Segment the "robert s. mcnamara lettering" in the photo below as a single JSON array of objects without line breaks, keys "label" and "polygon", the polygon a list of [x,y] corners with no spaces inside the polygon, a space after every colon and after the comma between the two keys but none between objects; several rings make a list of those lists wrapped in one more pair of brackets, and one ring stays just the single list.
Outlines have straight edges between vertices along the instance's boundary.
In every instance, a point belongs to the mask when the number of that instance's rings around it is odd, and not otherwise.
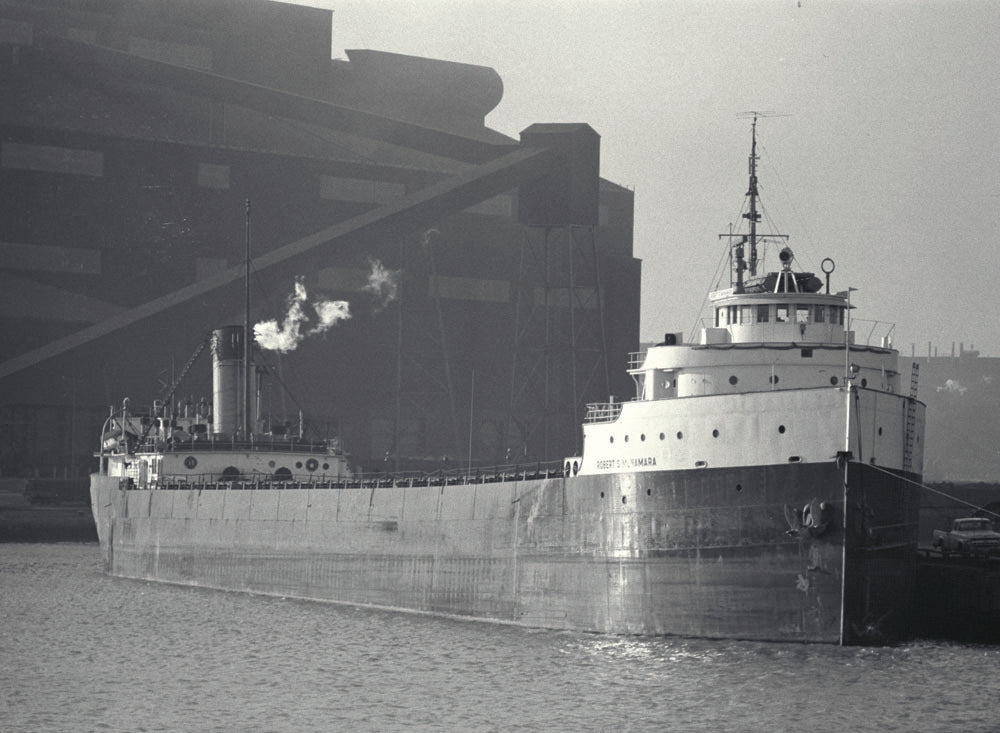
[{"label": "robert s. mcnamara lettering", "polygon": [[646,456],[644,457],[629,457],[623,458],[601,459],[597,460],[596,465],[596,470],[613,470],[638,467],[651,466],[656,466],[656,459],[652,456]]}]

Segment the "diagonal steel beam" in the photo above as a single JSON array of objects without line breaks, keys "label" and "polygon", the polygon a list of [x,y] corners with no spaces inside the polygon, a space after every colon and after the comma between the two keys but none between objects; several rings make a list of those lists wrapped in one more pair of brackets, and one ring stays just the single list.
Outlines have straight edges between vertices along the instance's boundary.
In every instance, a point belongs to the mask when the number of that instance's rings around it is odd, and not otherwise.
[{"label": "diagonal steel beam", "polygon": [[[519,148],[514,152],[455,177],[436,183],[409,196],[291,242],[254,259],[255,270],[261,271],[346,237],[394,225],[418,227],[429,224],[549,172],[555,155],[545,148]],[[0,363],[0,379],[54,357],[244,278],[245,270],[242,264],[106,319],[80,331]]]}]

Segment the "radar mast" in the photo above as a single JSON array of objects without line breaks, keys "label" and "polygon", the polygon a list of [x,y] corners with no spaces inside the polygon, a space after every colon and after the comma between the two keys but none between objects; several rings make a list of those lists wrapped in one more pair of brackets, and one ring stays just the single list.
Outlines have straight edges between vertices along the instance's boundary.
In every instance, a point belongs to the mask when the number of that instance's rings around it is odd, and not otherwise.
[{"label": "radar mast", "polygon": [[[748,164],[749,183],[746,196],[749,198],[748,211],[741,216],[749,222],[749,234],[720,234],[719,238],[726,237],[731,239],[730,246],[735,250],[732,255],[735,275],[734,292],[743,293],[746,287],[744,272],[748,270],[750,279],[757,279],[760,260],[758,245],[768,238],[788,239],[787,235],[775,234],[757,235],[757,225],[761,220],[761,213],[758,207],[759,191],[758,187],[757,164],[759,157],[757,153],[756,127],[758,118],[776,116],[774,112],[748,111],[739,116],[752,118],[752,141]],[[745,247],[749,243],[749,263],[746,258]],[[734,245],[732,239],[738,237]]]}]

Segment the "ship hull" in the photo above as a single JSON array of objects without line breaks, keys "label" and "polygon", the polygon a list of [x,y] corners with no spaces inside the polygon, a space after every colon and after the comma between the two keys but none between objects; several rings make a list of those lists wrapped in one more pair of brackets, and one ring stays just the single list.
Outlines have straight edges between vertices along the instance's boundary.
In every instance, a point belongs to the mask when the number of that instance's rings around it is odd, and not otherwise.
[{"label": "ship hull", "polygon": [[[614,633],[844,643],[870,642],[907,635],[915,572],[918,501],[913,484],[870,465],[829,463],[643,472],[456,485],[341,488],[229,488],[124,489],[116,479],[94,474],[91,487],[92,503],[108,574],[123,577],[470,618],[535,627]],[[802,508],[823,503],[824,522],[802,523]]]}]

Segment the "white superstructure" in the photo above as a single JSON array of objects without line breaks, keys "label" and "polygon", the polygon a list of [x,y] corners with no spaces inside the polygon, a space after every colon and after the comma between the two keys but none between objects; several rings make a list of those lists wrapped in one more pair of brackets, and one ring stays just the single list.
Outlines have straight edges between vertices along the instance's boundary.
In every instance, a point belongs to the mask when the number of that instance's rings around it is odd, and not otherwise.
[{"label": "white superstructure", "polygon": [[794,254],[786,245],[780,251],[781,271],[757,275],[757,247],[766,238],[786,238],[782,235],[757,235],[756,118],[750,162],[749,234],[733,240],[732,286],[710,293],[711,318],[695,343],[685,343],[681,334],[667,333],[663,342],[631,356],[629,367],[637,391],[630,401],[589,404],[585,422],[583,456],[568,459],[568,471],[575,475],[614,473],[624,470],[653,471],[828,461],[842,454],[891,469],[919,471],[922,461],[923,405],[915,401],[916,373],[906,375],[904,396],[897,352],[886,337],[878,345],[858,344],[850,327],[850,291],[830,293],[829,279],[835,263],[823,260],[826,285],[812,273],[793,272]]}]

